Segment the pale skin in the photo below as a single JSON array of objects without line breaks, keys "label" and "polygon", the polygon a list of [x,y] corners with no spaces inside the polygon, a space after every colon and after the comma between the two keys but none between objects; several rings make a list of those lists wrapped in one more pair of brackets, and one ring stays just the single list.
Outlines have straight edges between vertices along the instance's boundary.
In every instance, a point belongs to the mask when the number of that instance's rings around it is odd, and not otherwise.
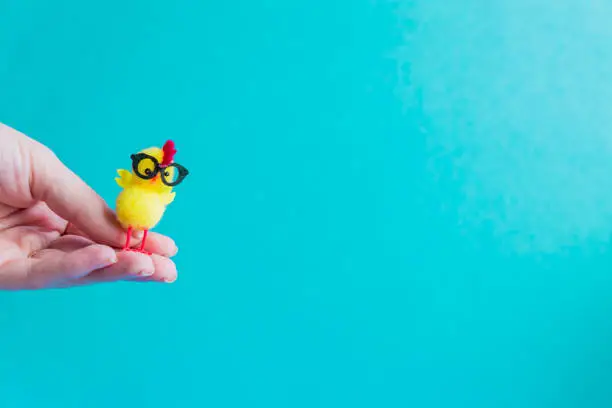
[{"label": "pale skin", "polygon": [[[118,249],[124,245],[126,232],[120,227],[113,212],[99,195],[74,173],[66,167],[50,149],[23,134],[0,123],[0,290],[24,290],[62,288],[119,281],[142,282],[174,282],[177,277],[176,266],[170,258],[176,254],[177,248],[173,240],[166,236],[151,232],[146,241],[145,250],[152,252],[151,256],[134,252],[125,252]],[[136,233],[131,241],[134,247],[141,243],[141,234]]]}]

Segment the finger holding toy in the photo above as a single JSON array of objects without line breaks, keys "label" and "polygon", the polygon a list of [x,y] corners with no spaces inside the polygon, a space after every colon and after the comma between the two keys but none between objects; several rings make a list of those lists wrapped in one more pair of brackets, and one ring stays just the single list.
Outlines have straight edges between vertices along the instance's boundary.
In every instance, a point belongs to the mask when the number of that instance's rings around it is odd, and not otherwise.
[{"label": "finger holding toy", "polygon": [[89,237],[99,243],[118,247],[123,239],[123,230],[116,220],[113,212],[103,199],[79,177],[63,164],[57,156],[44,146],[33,146],[34,155],[32,174],[30,185],[32,200],[45,202],[52,211],[75,226]]}]

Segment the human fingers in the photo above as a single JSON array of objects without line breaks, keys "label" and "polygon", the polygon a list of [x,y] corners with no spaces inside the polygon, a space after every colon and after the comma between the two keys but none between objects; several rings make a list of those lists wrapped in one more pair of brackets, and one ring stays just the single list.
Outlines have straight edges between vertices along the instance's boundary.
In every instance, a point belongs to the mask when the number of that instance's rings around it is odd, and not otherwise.
[{"label": "human fingers", "polygon": [[177,254],[178,249],[173,239],[165,235],[154,232],[149,232],[147,238],[145,242],[145,250],[165,257],[172,257]]},{"label": "human fingers", "polygon": [[0,263],[2,263],[2,259],[15,259],[27,257],[44,249],[59,236],[58,232],[34,226],[18,226],[5,231],[0,231]]},{"label": "human fingers", "polygon": [[[139,253],[123,252],[119,254],[119,263],[103,270],[96,271],[80,279],[79,284],[86,285],[119,281],[144,282],[161,282],[170,283],[176,281],[176,266],[170,259],[157,255],[148,256]],[[143,269],[145,259],[147,263],[146,269]]]},{"label": "human fingers", "polygon": [[30,182],[31,193],[34,199],[44,201],[55,213],[72,223],[95,241],[115,246],[120,246],[126,234],[117,221],[114,213],[100,196],[78,176],[65,166],[55,154],[42,145],[31,146],[33,158],[32,163],[32,174]]},{"label": "human fingers", "polygon": [[75,235],[70,234],[61,236],[56,239],[47,246],[48,249],[52,249],[59,250],[65,252],[73,252],[80,249],[93,245],[95,243],[86,237]]},{"label": "human fingers", "polygon": [[66,226],[66,221],[50,210],[44,202],[39,202],[32,206],[27,208],[17,210],[13,209],[12,213],[4,217],[0,217],[0,230],[8,229],[16,226],[29,225],[34,225],[46,228],[51,230],[62,231]]},{"label": "human fingers", "polygon": [[154,254],[150,257],[155,267],[155,272],[153,275],[146,277],[136,277],[133,281],[144,282],[159,282],[172,283],[176,281],[178,276],[177,271],[176,265],[171,259],[158,255]]},{"label": "human fingers", "polygon": [[75,281],[87,275],[93,271],[110,266],[117,262],[117,255],[112,248],[102,245],[92,245],[69,253],[56,250],[49,250],[43,251],[34,257],[20,259],[7,263],[0,268],[0,288],[8,290],[22,290],[41,289],[71,286],[71,282]]},{"label": "human fingers", "polygon": [[86,285],[98,283],[104,283],[141,278],[146,278],[155,274],[155,266],[150,256],[139,253],[131,252],[117,252],[118,262],[113,265],[103,269],[95,271],[79,279],[78,285]]}]

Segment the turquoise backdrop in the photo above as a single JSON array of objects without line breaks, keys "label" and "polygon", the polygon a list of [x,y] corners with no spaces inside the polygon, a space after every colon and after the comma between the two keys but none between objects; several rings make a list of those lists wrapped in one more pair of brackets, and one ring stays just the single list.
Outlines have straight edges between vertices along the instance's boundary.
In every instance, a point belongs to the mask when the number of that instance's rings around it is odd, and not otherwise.
[{"label": "turquoise backdrop", "polygon": [[62,291],[0,293],[0,404],[1,408],[212,407],[341,407],[594,408],[612,405],[612,195],[607,186],[612,169],[612,3],[602,1],[500,0],[411,0],[62,1],[0,0],[0,120],[51,146],[63,160],[112,203],[119,189],[113,181],[116,168],[129,166],[129,153],[174,138],[181,161],[192,171],[158,229],[177,239],[179,280],[170,286],[117,284]]}]

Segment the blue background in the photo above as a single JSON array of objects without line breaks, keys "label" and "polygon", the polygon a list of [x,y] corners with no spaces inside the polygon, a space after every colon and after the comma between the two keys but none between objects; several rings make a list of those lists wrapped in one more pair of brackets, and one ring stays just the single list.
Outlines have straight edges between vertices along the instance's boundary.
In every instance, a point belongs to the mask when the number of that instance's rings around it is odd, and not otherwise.
[{"label": "blue background", "polygon": [[175,138],[181,160],[192,172],[157,230],[172,235],[179,244],[179,279],[174,285],[112,285],[57,291],[0,294],[0,405],[4,407],[471,407],[609,407],[612,403],[612,249],[612,195],[607,185],[612,169],[612,27],[612,6],[604,1],[496,0],[407,0],[107,1],[103,2],[0,0],[0,120],[51,146],[63,160],[112,203],[118,190],[112,178],[134,151]]}]

